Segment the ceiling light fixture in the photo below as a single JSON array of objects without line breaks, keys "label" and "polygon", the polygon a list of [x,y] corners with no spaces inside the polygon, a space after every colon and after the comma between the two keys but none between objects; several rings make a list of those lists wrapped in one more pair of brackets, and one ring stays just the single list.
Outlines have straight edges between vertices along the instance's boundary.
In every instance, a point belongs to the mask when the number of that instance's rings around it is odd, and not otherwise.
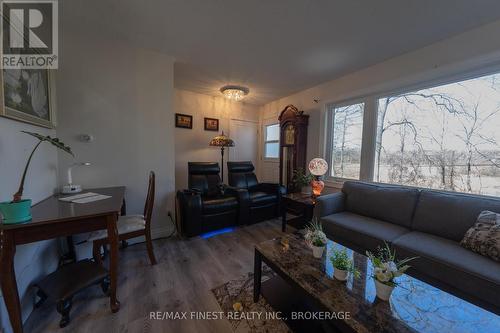
[{"label": "ceiling light fixture", "polygon": [[231,85],[226,85],[220,89],[220,92],[228,99],[236,101],[240,101],[242,99],[249,93],[249,89],[246,87]]}]

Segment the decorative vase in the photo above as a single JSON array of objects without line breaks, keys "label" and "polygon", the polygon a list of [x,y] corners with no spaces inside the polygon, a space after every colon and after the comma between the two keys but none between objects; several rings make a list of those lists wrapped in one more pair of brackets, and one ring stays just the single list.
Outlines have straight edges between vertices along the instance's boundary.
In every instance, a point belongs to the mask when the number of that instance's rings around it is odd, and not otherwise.
[{"label": "decorative vase", "polygon": [[304,185],[301,189],[301,193],[305,195],[311,195],[311,186],[309,185],[305,186]]},{"label": "decorative vase", "polygon": [[334,267],[334,275],[335,279],[339,280],[340,281],[346,281],[348,277],[348,271],[346,270],[342,270]]},{"label": "decorative vase", "polygon": [[26,222],[32,219],[31,212],[31,206],[32,202],[31,199],[25,199],[18,202],[4,202],[0,203],[0,214],[3,218],[3,224],[12,224]]},{"label": "decorative vase", "polygon": [[394,290],[394,286],[390,286],[380,282],[376,279],[373,280],[375,281],[376,293],[377,297],[384,301],[389,301],[391,295],[393,290]]},{"label": "decorative vase", "polygon": [[314,180],[311,181],[311,185],[313,194],[314,197],[318,197],[321,193],[324,187],[325,186],[323,181],[321,180],[319,176],[316,176]]},{"label": "decorative vase", "polygon": [[325,247],[326,246],[317,247],[319,246],[311,245],[311,247],[313,251],[313,256],[316,258],[321,258],[323,254]]}]

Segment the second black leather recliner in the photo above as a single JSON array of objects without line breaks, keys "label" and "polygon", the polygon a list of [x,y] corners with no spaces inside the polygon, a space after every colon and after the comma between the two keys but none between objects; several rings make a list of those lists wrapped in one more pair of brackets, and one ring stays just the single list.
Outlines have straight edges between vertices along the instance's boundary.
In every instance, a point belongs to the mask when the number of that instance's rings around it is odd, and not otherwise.
[{"label": "second black leather recliner", "polygon": [[243,214],[245,219],[244,223],[255,223],[279,216],[281,212],[280,208],[281,196],[287,193],[284,187],[273,183],[259,183],[255,174],[252,162],[245,161],[243,162],[227,162],[228,172],[228,178],[229,186],[239,189],[243,189],[248,191],[248,214]]},{"label": "second black leather recliner", "polygon": [[212,162],[188,162],[188,189],[176,192],[179,206],[179,216],[181,223],[181,231],[184,236],[191,237],[207,232],[231,226],[237,225],[241,218],[240,213],[246,211],[246,207],[248,200],[246,191],[227,188],[223,189],[223,185],[219,176],[220,168],[218,163]]}]

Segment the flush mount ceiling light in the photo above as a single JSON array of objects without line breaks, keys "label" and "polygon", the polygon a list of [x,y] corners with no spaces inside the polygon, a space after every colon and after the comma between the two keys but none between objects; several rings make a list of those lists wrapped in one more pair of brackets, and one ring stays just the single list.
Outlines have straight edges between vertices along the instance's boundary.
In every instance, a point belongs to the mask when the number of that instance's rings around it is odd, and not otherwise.
[{"label": "flush mount ceiling light", "polygon": [[231,100],[238,101],[242,99],[249,93],[249,89],[246,87],[231,85],[226,85],[220,89],[220,91],[226,98]]}]

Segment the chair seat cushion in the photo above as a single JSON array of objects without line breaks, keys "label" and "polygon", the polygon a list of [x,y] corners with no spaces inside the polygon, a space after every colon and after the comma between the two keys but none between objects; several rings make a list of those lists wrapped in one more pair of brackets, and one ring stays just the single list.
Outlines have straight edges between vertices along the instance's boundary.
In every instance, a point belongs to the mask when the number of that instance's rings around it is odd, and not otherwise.
[{"label": "chair seat cushion", "polygon": [[489,258],[473,252],[460,246],[459,242],[452,241],[441,237],[420,232],[411,232],[400,237],[393,242],[393,247],[398,258],[412,257],[419,256],[408,264],[414,269],[440,281],[446,281],[446,284],[476,296],[500,307],[500,299],[498,296],[498,291],[500,287],[500,264]]},{"label": "chair seat cushion", "polygon": [[227,196],[228,197],[220,197],[204,198],[202,202],[203,208],[203,214],[217,214],[222,213],[226,211],[235,210],[238,208],[238,202],[236,198]]},{"label": "chair seat cushion", "polygon": [[252,206],[260,206],[265,205],[272,204],[277,202],[277,195],[273,193],[268,193],[259,191],[249,192],[250,199],[252,203]]},{"label": "chair seat cushion", "polygon": [[[145,229],[145,218],[141,215],[127,215],[125,216],[120,216],[117,222],[118,234],[123,234],[135,231]],[[99,230],[90,233],[87,241],[92,241],[107,238],[107,230]]]},{"label": "chair seat cushion", "polygon": [[323,229],[328,237],[341,242],[342,240],[354,244],[363,249],[374,250],[379,246],[383,246],[385,241],[389,243],[404,234],[410,232],[410,230],[401,226],[379,220],[348,212],[341,212],[321,218]]}]

